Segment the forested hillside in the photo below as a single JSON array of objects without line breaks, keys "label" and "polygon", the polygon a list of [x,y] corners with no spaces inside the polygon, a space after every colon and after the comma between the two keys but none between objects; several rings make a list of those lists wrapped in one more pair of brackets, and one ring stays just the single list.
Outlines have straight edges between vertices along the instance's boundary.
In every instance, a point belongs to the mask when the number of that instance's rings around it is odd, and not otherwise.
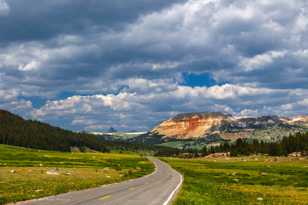
[{"label": "forested hillside", "polygon": [[9,112],[0,109],[0,144],[5,144],[33,148],[49,150],[70,151],[74,147],[78,147],[79,149],[83,149],[87,148],[96,150],[101,151],[107,151],[107,145],[97,139],[95,135],[86,134],[69,131],[56,127],[51,126],[45,123],[37,122],[39,121],[26,120]]}]

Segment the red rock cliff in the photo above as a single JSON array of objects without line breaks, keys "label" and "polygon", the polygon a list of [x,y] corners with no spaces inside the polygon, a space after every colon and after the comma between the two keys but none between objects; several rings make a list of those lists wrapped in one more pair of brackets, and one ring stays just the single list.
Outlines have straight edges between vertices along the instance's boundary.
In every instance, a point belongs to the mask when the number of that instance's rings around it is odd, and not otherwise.
[{"label": "red rock cliff", "polygon": [[186,114],[180,114],[175,117],[168,120],[164,121],[154,128],[152,131],[161,135],[172,138],[181,139],[200,138],[209,133],[212,128],[221,124],[223,120],[227,120],[230,116],[219,113],[190,113]]}]

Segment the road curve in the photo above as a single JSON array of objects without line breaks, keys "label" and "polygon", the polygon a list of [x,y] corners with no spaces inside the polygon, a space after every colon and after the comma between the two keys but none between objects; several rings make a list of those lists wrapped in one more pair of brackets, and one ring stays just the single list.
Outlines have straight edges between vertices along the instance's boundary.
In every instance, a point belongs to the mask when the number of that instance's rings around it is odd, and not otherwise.
[{"label": "road curve", "polygon": [[17,205],[167,205],[171,204],[171,201],[180,187],[183,181],[183,177],[176,171],[167,164],[155,158],[149,158],[155,165],[156,169],[152,174],[136,179],[115,184],[105,185],[101,187],[80,191],[71,192],[49,197],[17,203]]}]

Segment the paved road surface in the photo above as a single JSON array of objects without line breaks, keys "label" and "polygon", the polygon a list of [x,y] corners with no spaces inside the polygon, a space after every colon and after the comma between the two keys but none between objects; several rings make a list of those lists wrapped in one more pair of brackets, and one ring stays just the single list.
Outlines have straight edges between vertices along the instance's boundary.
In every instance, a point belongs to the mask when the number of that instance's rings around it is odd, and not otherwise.
[{"label": "paved road surface", "polygon": [[174,197],[182,182],[182,176],[167,164],[155,158],[149,159],[155,164],[156,170],[153,174],[137,179],[126,181],[121,183],[108,185],[97,188],[80,191],[72,192],[55,196],[48,197],[40,199],[17,203],[19,205],[164,205],[171,204],[172,197]]}]

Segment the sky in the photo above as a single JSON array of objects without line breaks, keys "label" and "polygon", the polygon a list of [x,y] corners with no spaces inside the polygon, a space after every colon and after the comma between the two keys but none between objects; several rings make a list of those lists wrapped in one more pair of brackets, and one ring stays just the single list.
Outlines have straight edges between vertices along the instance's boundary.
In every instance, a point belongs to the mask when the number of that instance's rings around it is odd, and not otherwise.
[{"label": "sky", "polygon": [[291,116],[308,114],[308,2],[304,0],[193,0],[114,0],[110,1],[90,0],[0,0],[0,108],[8,110],[29,119],[35,119],[68,129],[91,131],[99,131],[108,130],[111,126],[118,130],[148,130],[161,121],[182,112],[224,112],[237,116],[253,116],[270,115]]}]

